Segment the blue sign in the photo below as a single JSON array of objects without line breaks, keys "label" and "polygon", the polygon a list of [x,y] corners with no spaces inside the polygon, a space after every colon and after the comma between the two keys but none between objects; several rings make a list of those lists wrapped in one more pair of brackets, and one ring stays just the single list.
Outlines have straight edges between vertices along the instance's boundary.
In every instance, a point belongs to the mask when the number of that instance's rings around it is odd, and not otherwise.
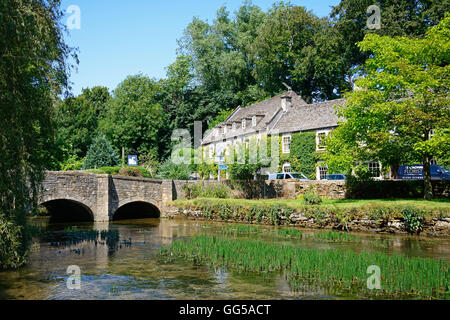
[{"label": "blue sign", "polygon": [[138,159],[137,155],[129,155],[128,158],[128,166],[135,167],[138,165]]},{"label": "blue sign", "polygon": [[219,169],[222,170],[227,170],[228,168],[228,166],[226,165],[219,165]]}]

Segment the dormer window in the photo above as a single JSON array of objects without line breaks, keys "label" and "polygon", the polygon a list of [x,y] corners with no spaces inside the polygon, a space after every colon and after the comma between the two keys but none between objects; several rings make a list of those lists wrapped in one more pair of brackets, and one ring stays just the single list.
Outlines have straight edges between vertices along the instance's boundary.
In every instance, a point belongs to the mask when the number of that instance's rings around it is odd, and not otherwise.
[{"label": "dormer window", "polygon": [[235,131],[236,129],[236,122],[233,122],[232,125],[232,130]]},{"label": "dormer window", "polygon": [[257,121],[255,120],[257,120],[255,115],[254,117],[253,115],[252,120],[252,126],[255,127],[257,123]]},{"label": "dormer window", "polygon": [[242,129],[246,129],[246,119],[242,119]]}]

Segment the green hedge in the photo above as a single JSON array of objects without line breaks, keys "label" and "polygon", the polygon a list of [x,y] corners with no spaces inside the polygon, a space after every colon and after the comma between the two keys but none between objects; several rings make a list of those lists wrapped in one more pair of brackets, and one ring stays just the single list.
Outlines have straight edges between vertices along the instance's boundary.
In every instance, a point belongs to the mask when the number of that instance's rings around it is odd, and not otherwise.
[{"label": "green hedge", "polygon": [[[346,198],[351,199],[374,199],[397,198],[423,198],[424,194],[424,182],[419,180],[410,180],[412,181],[404,180],[401,181],[385,180],[362,181],[350,176],[346,183]],[[450,192],[450,181],[432,181],[433,188],[435,197],[440,198],[449,198]]]},{"label": "green hedge", "polygon": [[86,170],[87,172],[97,174],[104,174],[117,175],[130,176],[139,177],[152,178],[152,176],[150,172],[146,169],[141,167],[123,167],[117,166],[115,167],[103,167],[96,169],[92,169]]}]

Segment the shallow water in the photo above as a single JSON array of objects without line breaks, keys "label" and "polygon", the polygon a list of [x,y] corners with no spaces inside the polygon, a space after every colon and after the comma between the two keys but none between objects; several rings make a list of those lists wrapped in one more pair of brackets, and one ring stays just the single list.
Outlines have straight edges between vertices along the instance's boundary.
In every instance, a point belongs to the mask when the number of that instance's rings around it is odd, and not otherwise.
[{"label": "shallow water", "polygon": [[[217,269],[206,266],[196,266],[189,262],[178,260],[169,263],[159,255],[159,248],[175,240],[202,234],[221,234],[220,229],[231,224],[184,220],[147,219],[110,223],[76,224],[79,229],[118,230],[121,240],[114,245],[108,244],[104,241],[86,241],[76,244],[68,245],[51,243],[64,229],[75,224],[48,224],[47,220],[38,220],[45,230],[51,232],[50,236],[33,245],[29,263],[19,270],[0,272],[0,299],[356,299],[367,298],[358,292],[344,293],[335,288],[320,287],[307,285],[300,291],[293,291],[282,274],[274,273],[264,275],[255,273],[239,273],[233,270]],[[320,231],[302,229],[306,239],[302,240],[288,239],[277,236],[274,227],[262,227],[263,232],[236,235],[240,238],[258,238],[268,241],[317,249],[335,249],[379,252],[440,259],[450,262],[450,240],[409,236],[375,235],[371,233],[351,233],[361,238],[361,242],[337,243],[315,240],[308,236]],[[68,279],[67,268],[73,265],[79,266],[81,273],[81,289],[71,291],[67,286]],[[380,238],[385,241],[380,245]]]}]

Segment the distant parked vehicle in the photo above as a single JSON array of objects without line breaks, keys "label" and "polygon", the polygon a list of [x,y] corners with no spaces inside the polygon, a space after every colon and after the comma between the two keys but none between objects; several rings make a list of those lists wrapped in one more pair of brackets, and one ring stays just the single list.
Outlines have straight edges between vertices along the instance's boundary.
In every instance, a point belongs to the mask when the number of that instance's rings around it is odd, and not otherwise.
[{"label": "distant parked vehicle", "polygon": [[346,180],[346,175],[344,174],[329,174],[331,175],[327,175],[324,180]]},{"label": "distant parked vehicle", "polygon": [[[424,178],[423,165],[404,165],[399,167],[398,172],[398,178],[404,180],[423,180]],[[445,168],[441,166],[437,165],[430,165],[431,177],[432,180],[450,180],[450,172]]]},{"label": "distant parked vehicle", "polygon": [[273,174],[269,174],[268,180],[276,180],[291,179],[295,179],[301,181],[307,181],[311,180],[307,178],[304,174],[300,173],[277,173]]}]

